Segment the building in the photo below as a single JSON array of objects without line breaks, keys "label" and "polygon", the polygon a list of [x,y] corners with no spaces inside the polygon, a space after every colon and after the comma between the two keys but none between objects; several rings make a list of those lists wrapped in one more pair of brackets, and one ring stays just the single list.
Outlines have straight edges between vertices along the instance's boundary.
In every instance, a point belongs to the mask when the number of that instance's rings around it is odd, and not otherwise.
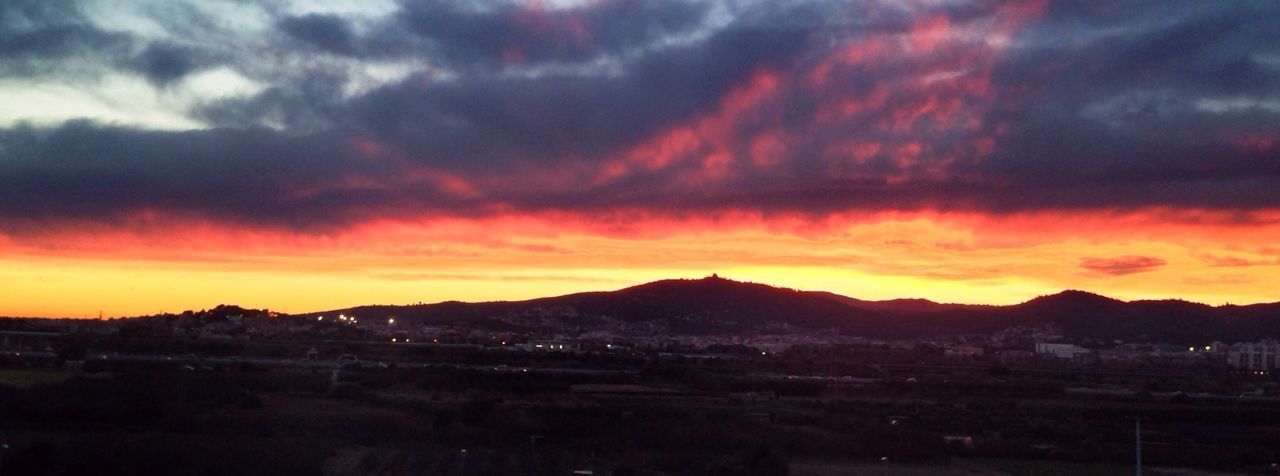
[{"label": "building", "polygon": [[1259,342],[1249,343],[1238,343],[1226,346],[1227,362],[1233,369],[1260,372],[1270,372],[1280,368],[1280,342],[1273,340],[1264,340]]},{"label": "building", "polygon": [[1057,343],[1037,343],[1035,349],[1036,355],[1045,355],[1063,359],[1074,359],[1091,354],[1091,350],[1073,344]]},{"label": "building", "polygon": [[581,350],[577,343],[562,341],[546,341],[536,340],[525,343],[525,350],[537,352],[552,352],[556,351],[567,352],[573,352]]}]

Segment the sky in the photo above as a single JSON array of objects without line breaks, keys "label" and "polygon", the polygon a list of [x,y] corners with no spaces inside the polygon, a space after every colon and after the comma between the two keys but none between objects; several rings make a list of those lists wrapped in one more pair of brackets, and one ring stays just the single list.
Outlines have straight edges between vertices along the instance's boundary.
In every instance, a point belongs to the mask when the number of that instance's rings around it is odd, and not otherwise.
[{"label": "sky", "polygon": [[367,304],[518,299],[627,286],[657,279],[711,275],[873,299],[921,297],[940,301],[1005,304],[1073,288],[1125,299],[1178,298],[1214,304],[1280,301],[1280,13],[1276,1],[728,0],[724,1],[220,0],[6,0],[0,3],[0,315],[94,317],[176,312],[228,303],[295,313]]}]

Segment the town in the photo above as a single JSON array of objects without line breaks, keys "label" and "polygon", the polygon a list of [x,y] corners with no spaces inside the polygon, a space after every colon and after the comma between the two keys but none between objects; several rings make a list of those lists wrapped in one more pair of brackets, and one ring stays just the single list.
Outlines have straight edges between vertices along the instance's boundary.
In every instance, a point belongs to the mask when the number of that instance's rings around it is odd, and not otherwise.
[{"label": "town", "polygon": [[151,458],[157,435],[167,435],[174,465],[208,464],[201,447],[232,454],[243,449],[233,440],[206,441],[230,435],[308,459],[239,456],[224,463],[236,471],[287,474],[968,474],[1039,474],[1051,467],[1063,474],[1128,474],[1135,463],[1134,418],[1141,418],[1144,459],[1150,474],[1270,472],[1280,455],[1280,381],[1276,377],[1278,341],[1178,343],[1071,340],[1054,324],[1014,326],[994,332],[923,338],[877,338],[773,324],[768,332],[678,334],[657,323],[595,319],[590,325],[496,317],[484,325],[430,322],[388,314],[338,312],[294,315],[222,305],[208,310],[125,319],[0,319],[1,411],[18,423],[6,429],[4,469],[62,465],[56,474],[75,474],[55,456],[75,451],[84,463],[111,464],[128,474],[123,454]]},{"label": "town", "polygon": [[1050,325],[1013,327],[988,335],[980,334],[931,339],[878,339],[845,335],[830,331],[810,333],[680,335],[655,332],[652,327],[614,321],[590,330],[564,329],[533,333],[477,329],[462,322],[445,325],[415,325],[392,316],[321,315],[301,317],[228,305],[212,309],[151,317],[116,319],[9,319],[0,321],[0,347],[10,360],[38,364],[74,365],[94,355],[144,355],[148,352],[188,354],[193,350],[222,355],[278,357],[315,361],[346,348],[361,348],[397,360],[441,349],[519,352],[557,352],[572,355],[630,354],[651,356],[726,359],[751,359],[830,352],[854,352],[879,358],[910,354],[916,361],[956,366],[985,367],[998,366],[1071,370],[1146,371],[1160,373],[1220,373],[1266,378],[1280,368],[1280,341],[1273,339],[1226,343],[1214,340],[1191,346],[1157,342],[1099,342],[1095,339],[1069,343],[1060,329]]}]

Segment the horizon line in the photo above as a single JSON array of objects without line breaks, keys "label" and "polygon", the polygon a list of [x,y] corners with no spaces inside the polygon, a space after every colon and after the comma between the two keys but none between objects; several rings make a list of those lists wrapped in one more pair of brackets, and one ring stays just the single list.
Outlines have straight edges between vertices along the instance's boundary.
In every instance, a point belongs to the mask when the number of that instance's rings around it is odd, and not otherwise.
[{"label": "horizon line", "polygon": [[[276,311],[287,316],[298,316],[330,312],[360,307],[377,306],[393,306],[397,307],[426,306],[448,303],[476,304],[495,303],[514,303],[545,299],[551,299],[580,294],[617,292],[644,285],[670,281],[695,281],[718,279],[741,284],[750,284],[767,286],[771,288],[809,293],[827,293],[842,297],[873,303],[887,302],[903,300],[922,300],[942,305],[1004,307],[1021,305],[1040,298],[1058,295],[1070,292],[1080,292],[1124,303],[1160,301],[1177,301],[1217,308],[1223,307],[1280,304],[1280,301],[1262,301],[1246,303],[1225,302],[1217,304],[1175,297],[1147,298],[1127,300],[1088,290],[1076,288],[1065,288],[1055,293],[1035,295],[1013,303],[999,304],[972,302],[945,302],[917,296],[904,296],[886,299],[865,299],[825,289],[801,289],[754,281],[735,280],[714,273],[700,278],[667,278],[631,284],[620,288],[604,290],[585,290],[566,293],[525,298],[465,301],[456,299],[447,299],[431,302],[423,302],[398,304],[376,303],[358,304],[342,307],[293,313]],[[162,310],[153,314],[125,315],[107,315],[79,317],[71,316],[28,316],[0,315],[0,319],[86,320],[143,318],[165,315],[174,315],[190,311],[196,313],[196,309],[185,309],[177,313],[172,313]],[[247,307],[240,304],[223,302],[200,310],[206,310],[221,306],[233,306],[249,309],[272,311],[271,307]]]}]

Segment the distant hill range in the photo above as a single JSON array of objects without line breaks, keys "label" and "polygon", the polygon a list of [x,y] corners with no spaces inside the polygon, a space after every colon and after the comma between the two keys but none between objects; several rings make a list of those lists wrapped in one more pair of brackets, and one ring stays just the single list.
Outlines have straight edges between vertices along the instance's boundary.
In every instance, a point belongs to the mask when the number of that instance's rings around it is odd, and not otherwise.
[{"label": "distant hill range", "polygon": [[399,322],[429,324],[454,324],[513,331],[540,328],[567,328],[580,331],[610,328],[653,329],[676,334],[699,334],[745,332],[798,332],[827,331],[878,338],[913,338],[996,332],[1013,327],[1051,325],[1059,327],[1066,338],[1183,343],[1203,343],[1211,340],[1244,341],[1280,337],[1280,303],[1214,306],[1177,300],[1121,301],[1082,291],[1071,290],[1008,306],[945,304],[922,299],[867,301],[827,292],[801,291],[715,277],[658,281],[609,292],[590,292],[521,301],[467,303],[454,301],[431,304],[401,306],[365,306],[304,314],[308,316],[345,314],[371,318],[394,316]]}]

